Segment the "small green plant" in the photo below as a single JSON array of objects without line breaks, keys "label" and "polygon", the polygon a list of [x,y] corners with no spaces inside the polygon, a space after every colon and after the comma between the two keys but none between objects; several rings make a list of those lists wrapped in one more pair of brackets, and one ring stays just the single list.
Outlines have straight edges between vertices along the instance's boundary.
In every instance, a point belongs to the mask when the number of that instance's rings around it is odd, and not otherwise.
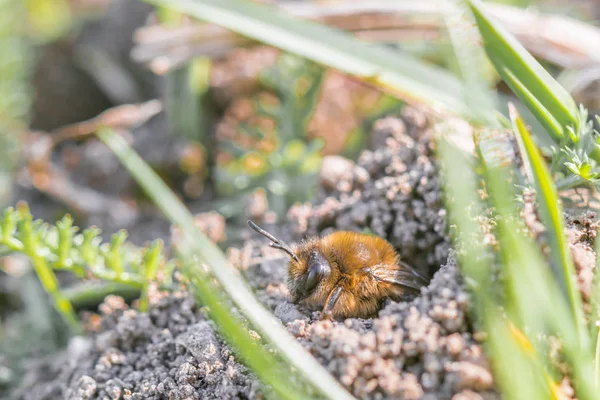
[{"label": "small green plant", "polygon": [[[306,188],[314,187],[322,158],[320,152],[323,145],[321,140],[307,138],[308,125],[318,100],[325,72],[323,68],[298,57],[288,54],[282,54],[277,63],[261,74],[260,82],[273,96],[266,96],[264,91],[248,100],[252,102],[255,113],[254,124],[243,120],[235,127],[244,140],[218,141],[219,151],[231,161],[215,165],[214,178],[217,189],[222,196],[231,199],[229,203],[235,202],[237,206],[225,207],[223,211],[239,212],[240,200],[248,197],[258,188],[265,188],[270,208],[280,215],[284,214],[292,203],[310,200],[312,192]],[[224,212],[228,217],[230,212]]]},{"label": "small green plant", "polygon": [[[498,149],[491,146],[484,147],[478,142],[479,166],[466,162],[446,143],[441,143],[440,150],[451,218],[456,226],[457,244],[463,248],[460,259],[464,274],[472,286],[476,314],[482,327],[488,334],[487,347],[503,393],[512,398],[555,398],[561,396],[553,376],[560,376],[556,362],[548,357],[549,338],[558,338],[561,343],[561,357],[566,364],[578,398],[598,398],[598,373],[600,360],[597,327],[597,293],[589,316],[587,326],[572,259],[564,231],[563,213],[554,179],[566,186],[594,183],[597,142],[584,109],[577,110],[574,101],[519,43],[488,17],[479,1],[471,0],[470,4],[489,58],[505,81],[542,124],[555,143],[551,170],[535,145],[532,136],[514,106],[509,105],[511,127],[517,141],[525,176],[520,178],[512,163],[492,163]],[[544,246],[548,249],[547,258],[527,234],[518,213],[519,208],[514,199],[522,194],[517,188],[517,184],[524,181],[535,191],[537,210],[546,230]],[[476,210],[475,214],[492,209],[496,224],[495,235],[498,243],[495,249],[483,249],[471,239],[481,234],[480,228],[473,221],[473,216],[465,213],[467,209]],[[487,197],[485,205],[477,193],[479,179],[484,181]],[[498,260],[500,280],[491,281],[493,260]]]},{"label": "small green plant", "polygon": [[[485,8],[479,0],[471,0],[469,3],[482,38],[484,46],[489,58],[504,81],[535,116],[555,144],[546,152],[552,155],[552,173],[560,189],[584,185],[595,187],[599,187],[600,159],[600,135],[593,130],[592,122],[588,120],[588,111],[582,106],[578,107],[570,95],[535,59],[516,39],[485,13]],[[538,136],[544,132],[536,132]]]},{"label": "small green plant", "polygon": [[162,269],[167,280],[171,277],[170,271],[174,268],[174,263],[165,259],[161,253],[163,245],[161,240],[157,240],[147,247],[142,249],[126,242],[127,236],[126,231],[121,231],[113,235],[109,242],[102,243],[99,228],[91,227],[78,234],[71,217],[67,214],[53,226],[40,220],[34,220],[26,204],[22,203],[16,208],[7,208],[0,220],[0,248],[5,256],[9,252],[22,253],[30,259],[43,287],[53,300],[56,308],[74,332],[80,332],[78,320],[71,303],[61,290],[55,271],[68,271],[83,279],[93,278],[138,289],[142,293],[140,308],[145,310],[147,306],[147,290],[149,283],[155,280],[158,269]]}]

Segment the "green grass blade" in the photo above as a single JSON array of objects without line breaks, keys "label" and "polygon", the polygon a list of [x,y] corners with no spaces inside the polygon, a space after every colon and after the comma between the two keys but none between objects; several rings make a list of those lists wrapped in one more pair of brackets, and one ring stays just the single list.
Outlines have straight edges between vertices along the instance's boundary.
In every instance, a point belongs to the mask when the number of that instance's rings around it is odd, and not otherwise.
[{"label": "green grass blade", "polygon": [[461,269],[472,291],[475,316],[481,328],[487,332],[486,351],[490,359],[501,392],[511,399],[543,400],[550,390],[539,371],[535,370],[531,354],[511,332],[505,318],[501,317],[501,311],[498,306],[498,299],[494,297],[491,265],[493,258],[486,247],[481,246],[482,231],[475,217],[484,214],[483,204],[477,194],[479,188],[473,166],[469,164],[464,154],[443,139],[438,142],[438,154],[442,167],[441,172],[444,184],[446,201],[452,225],[456,227],[454,238],[457,247]]},{"label": "green grass blade", "polygon": [[12,0],[7,1],[3,0],[0,4],[0,74],[0,204],[3,208],[13,201],[13,182],[15,169],[21,156],[20,149],[20,141],[28,127],[28,119],[32,96],[31,80],[30,75],[32,71],[33,57],[33,47],[25,35],[28,30],[23,27],[27,17],[25,2]]},{"label": "green grass blade", "polygon": [[128,302],[138,299],[142,293],[141,289],[141,285],[124,284],[97,280],[92,281],[87,281],[62,290],[63,295],[68,299],[75,309],[80,309],[84,308],[91,309],[102,303],[107,296],[112,295],[123,297]]},{"label": "green grass blade", "polygon": [[[297,341],[287,333],[280,323],[260,304],[235,268],[229,264],[222,251],[201,233],[194,225],[192,216],[183,204],[158,176],[121,137],[109,130],[105,129],[98,132],[99,137],[109,147],[140,185],[169,219],[181,228],[194,252],[201,262],[207,266],[225,292],[253,326],[297,372],[300,377],[317,391],[327,398],[336,399],[348,399],[352,398],[311,355],[307,353]],[[238,341],[239,336],[234,332],[228,336],[251,365],[257,366],[259,361],[269,360],[269,354],[259,347],[246,346],[245,339]],[[194,284],[200,288],[210,309],[229,314],[229,309],[222,307],[215,299],[216,294],[210,291],[205,293],[205,283],[198,276],[201,267],[197,265],[195,274],[188,275]],[[255,372],[276,389],[281,388],[280,375],[273,375],[261,370],[259,365]],[[296,398],[292,389],[277,392],[284,398]],[[291,377],[287,387],[293,387]],[[225,313],[221,318],[230,318]]]},{"label": "green grass blade", "polygon": [[556,269],[555,274],[561,287],[566,291],[575,320],[574,321],[576,327],[580,332],[580,339],[585,344],[589,339],[585,327],[581,296],[577,286],[575,270],[565,235],[565,229],[562,209],[558,194],[549,170],[541,154],[537,148],[530,133],[515,107],[509,103],[510,115],[514,132],[517,138],[526,168],[533,179],[531,183],[535,186],[537,203],[542,221],[546,227],[551,260]]},{"label": "green grass blade", "polygon": [[[561,339],[562,352],[572,372],[572,377],[578,398],[585,399],[598,398],[594,385],[593,352],[586,331],[579,326],[573,313],[581,313],[581,309],[573,310],[569,297],[560,295],[559,283],[546,263],[541,251],[533,239],[525,233],[526,229],[519,215],[516,200],[516,192],[510,172],[506,165],[484,163],[482,167],[488,195],[488,199],[496,214],[496,237],[502,257],[502,274],[507,287],[503,305],[510,319],[515,321],[519,330],[528,332],[528,336],[534,339],[537,357],[547,354],[546,345],[539,339],[548,335],[553,335]],[[547,359],[540,359],[539,365],[552,366]],[[533,143],[530,136],[524,142],[528,146]],[[534,162],[532,169],[535,176],[536,170]],[[533,160],[532,153],[527,155]]]},{"label": "green grass blade", "polygon": [[346,33],[313,22],[292,17],[271,7],[242,0],[145,0],[149,3],[174,10],[188,15],[226,28],[245,36],[306,58],[325,66],[334,68],[402,96],[460,115],[469,116],[469,109],[463,101],[463,87],[457,79],[441,69],[422,62],[412,57],[384,47],[365,43]]},{"label": "green grass blade", "polygon": [[298,382],[286,375],[287,369],[281,366],[278,359],[261,347],[257,340],[250,336],[247,328],[244,323],[230,312],[231,304],[223,294],[221,288],[210,279],[205,273],[201,272],[201,267],[193,256],[193,249],[187,245],[187,250],[180,254],[183,261],[182,272],[189,279],[190,289],[200,304],[208,306],[209,314],[212,320],[216,322],[220,329],[227,339],[242,356],[244,361],[264,382],[269,383],[281,398],[287,399],[302,400],[310,394],[297,384]]},{"label": "green grass blade", "polygon": [[453,53],[451,63],[465,85],[465,102],[470,107],[473,120],[482,125],[495,126],[499,123],[495,113],[497,100],[495,94],[488,83],[484,69],[489,63],[481,44],[477,41],[479,34],[473,20],[472,15],[464,0],[455,0],[448,3],[448,9],[444,14],[445,25]]},{"label": "green grass blade", "polygon": [[509,86],[525,104],[541,123],[556,142],[560,141],[567,126],[572,126],[577,129],[580,123],[578,110],[575,102],[569,94],[534,58],[514,37],[488,16],[479,0],[468,0],[474,15],[488,55],[498,72]]},{"label": "green grass blade", "polygon": [[595,351],[594,364],[594,375],[596,388],[600,388],[600,332],[597,332],[596,335]]},{"label": "green grass blade", "polygon": [[596,341],[595,346],[595,358],[594,362],[595,374],[594,373],[596,386],[600,388],[600,309],[600,230],[597,230],[595,242],[596,264],[594,272],[592,295],[590,300],[589,329],[591,338],[595,338]]}]

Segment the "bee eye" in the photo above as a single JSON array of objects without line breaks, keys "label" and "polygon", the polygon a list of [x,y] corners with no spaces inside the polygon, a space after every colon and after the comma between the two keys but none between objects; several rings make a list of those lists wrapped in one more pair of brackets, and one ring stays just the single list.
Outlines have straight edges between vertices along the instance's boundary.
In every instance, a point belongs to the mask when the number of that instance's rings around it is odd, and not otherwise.
[{"label": "bee eye", "polygon": [[314,290],[318,284],[322,276],[323,270],[322,272],[323,269],[321,265],[315,265],[309,269],[309,272],[306,280],[305,289],[306,292],[310,292]]},{"label": "bee eye", "polygon": [[313,291],[316,287],[320,281],[330,270],[329,264],[325,258],[320,254],[316,252],[313,252],[310,258],[308,267],[308,274],[306,280],[304,289],[305,293],[309,293]]}]

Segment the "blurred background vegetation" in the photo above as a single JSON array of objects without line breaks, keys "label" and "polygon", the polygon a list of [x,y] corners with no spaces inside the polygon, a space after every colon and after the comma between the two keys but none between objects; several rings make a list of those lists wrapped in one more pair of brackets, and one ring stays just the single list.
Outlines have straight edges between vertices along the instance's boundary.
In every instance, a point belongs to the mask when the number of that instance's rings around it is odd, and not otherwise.
[{"label": "blurred background vegetation", "polygon": [[[322,159],[333,154],[355,159],[361,150],[370,146],[369,127],[379,117],[400,112],[407,102],[391,91],[374,87],[368,78],[346,75],[306,59],[238,36],[220,27],[197,21],[172,9],[132,0],[0,0],[0,182],[0,196],[4,208],[26,200],[34,216],[57,226],[45,228],[49,234],[38,241],[56,254],[55,264],[30,266],[22,257],[11,255],[0,260],[0,394],[15,382],[24,355],[46,354],[64,345],[68,332],[51,303],[44,300],[45,290],[60,304],[60,296],[37,278],[42,270],[63,269],[56,279],[72,290],[65,295],[77,309],[97,305],[77,278],[115,276],[109,280],[131,286],[111,286],[91,292],[99,295],[115,292],[134,299],[145,285],[143,277],[154,273],[152,253],[160,241],[145,250],[139,247],[156,238],[172,239],[169,222],[150,206],[150,199],[104,146],[92,137],[102,127],[118,132],[145,159],[197,216],[197,226],[222,248],[241,242],[246,218],[272,223],[282,218],[293,203],[310,201],[315,196]],[[547,131],[514,94],[491,63],[483,57],[465,67],[453,36],[448,31],[434,1],[401,2],[394,14],[380,1],[366,12],[355,11],[358,1],[338,1],[334,11],[324,11],[326,2],[272,2],[288,13],[352,32],[359,38],[430,63],[463,80],[470,70],[479,71],[486,90],[492,90],[500,105],[512,101],[535,133]],[[592,116],[600,111],[599,31],[594,27],[600,12],[594,1],[513,1],[494,8],[493,13]],[[72,224],[83,227],[97,225],[103,232],[88,233],[89,243],[104,239],[109,244],[92,257],[102,260],[103,268],[89,271],[74,268],[93,256],[82,250],[72,257],[71,265],[60,258],[60,249],[73,238]],[[15,221],[9,233],[21,242],[2,243],[7,247],[28,244],[19,233],[31,223],[28,209],[7,212],[2,222]],[[576,177],[595,182],[597,172],[580,153],[563,160]],[[131,264],[137,266],[126,281],[119,273],[121,252],[134,255]],[[538,144],[553,144],[551,135],[540,133]],[[545,21],[538,12],[561,16]],[[122,228],[128,229],[130,242],[117,231]],[[208,227],[223,226],[222,232],[211,232]],[[61,218],[70,212],[73,221]]]}]

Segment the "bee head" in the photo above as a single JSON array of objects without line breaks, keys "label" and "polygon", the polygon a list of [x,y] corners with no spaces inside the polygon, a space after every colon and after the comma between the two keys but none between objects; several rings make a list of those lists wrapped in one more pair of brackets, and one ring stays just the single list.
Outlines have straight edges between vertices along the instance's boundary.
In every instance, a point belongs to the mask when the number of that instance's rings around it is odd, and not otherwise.
[{"label": "bee head", "polygon": [[295,253],[291,247],[267,232],[251,221],[248,221],[249,226],[257,232],[271,240],[270,246],[283,251],[289,255],[290,259],[288,271],[288,277],[289,289],[295,303],[307,298],[313,294],[320,283],[328,278],[331,274],[331,264],[320,250],[317,239],[310,240],[299,247]]},{"label": "bee head", "polygon": [[311,295],[315,290],[321,281],[331,274],[331,266],[325,257],[318,250],[313,250],[308,257],[308,259],[305,270],[295,286],[297,288],[296,293],[293,293],[295,302],[297,302]]}]

